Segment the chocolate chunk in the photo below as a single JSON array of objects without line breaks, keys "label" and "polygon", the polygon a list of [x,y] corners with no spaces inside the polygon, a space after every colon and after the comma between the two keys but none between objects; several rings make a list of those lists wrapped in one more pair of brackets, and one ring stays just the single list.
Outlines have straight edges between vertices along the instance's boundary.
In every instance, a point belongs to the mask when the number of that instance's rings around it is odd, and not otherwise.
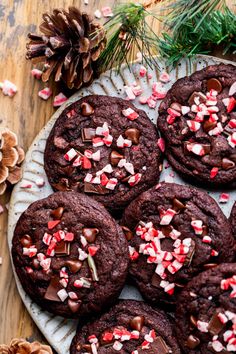
[{"label": "chocolate chunk", "polygon": [[100,231],[96,228],[83,228],[82,231],[83,236],[84,236],[89,243],[94,243],[97,235],[99,232]]},{"label": "chocolate chunk", "polygon": [[125,157],[118,152],[114,150],[111,152],[110,159],[112,166],[117,166],[120,160],[124,158]]},{"label": "chocolate chunk", "polygon": [[94,109],[89,103],[83,102],[81,105],[81,112],[83,116],[89,116],[93,114],[94,113]]},{"label": "chocolate chunk", "polygon": [[103,185],[98,185],[86,182],[84,184],[84,191],[85,193],[94,194],[99,194],[104,195],[109,193],[109,190],[102,186]]},{"label": "chocolate chunk", "polygon": [[195,244],[194,240],[191,240],[191,244],[189,248],[188,254],[186,256],[184,263],[185,264],[183,265],[190,266],[195,252]]},{"label": "chocolate chunk", "polygon": [[91,142],[92,140],[96,135],[96,130],[92,128],[83,128],[82,131],[82,141],[85,142]]},{"label": "chocolate chunk", "polygon": [[208,327],[208,331],[214,336],[214,335],[218,335],[225,326],[220,320],[218,316],[218,315],[217,311],[212,317],[209,323]]},{"label": "chocolate chunk", "polygon": [[160,286],[160,278],[155,272],[152,277],[151,282],[152,286],[156,287],[157,288],[161,287]]},{"label": "chocolate chunk", "polygon": [[163,236],[169,237],[170,234],[173,229],[174,228],[170,225],[165,225],[167,226],[162,226],[161,228],[161,232],[165,235]]},{"label": "chocolate chunk", "polygon": [[195,92],[197,91],[193,92],[188,101],[188,102],[190,106],[196,104],[195,102],[195,98],[199,98],[200,102],[201,103],[205,103],[207,100],[206,96],[201,92]]},{"label": "chocolate chunk", "polygon": [[177,212],[186,208],[186,207],[181,201],[176,198],[174,198],[173,201],[173,210],[175,210]]},{"label": "chocolate chunk", "polygon": [[63,207],[58,207],[58,208],[52,211],[51,211],[50,215],[57,220],[61,219],[62,215],[63,215],[64,209]]},{"label": "chocolate chunk", "polygon": [[158,336],[153,340],[155,341],[151,344],[151,348],[152,348],[156,351],[153,351],[153,353],[155,352],[157,354],[157,353],[160,354],[166,354],[170,353],[169,347],[168,347],[166,343],[163,339],[162,337]]},{"label": "chocolate chunk", "polygon": [[55,248],[55,255],[58,256],[65,256],[70,255],[70,243],[68,242],[63,241],[65,240],[60,240],[62,241],[58,242]]},{"label": "chocolate chunk", "polygon": [[223,158],[222,161],[222,167],[224,170],[228,170],[235,167],[235,163],[231,160],[227,158]]},{"label": "chocolate chunk", "polygon": [[72,273],[76,273],[80,270],[82,266],[82,262],[78,260],[69,260],[65,262],[65,266],[67,266]]},{"label": "chocolate chunk", "polygon": [[26,234],[22,237],[21,236],[20,242],[22,246],[27,248],[31,246],[32,244],[32,239],[30,235]]},{"label": "chocolate chunk", "polygon": [[145,320],[144,316],[137,316],[132,319],[131,319],[129,323],[130,327],[134,330],[136,330],[140,332],[142,329],[144,324],[144,320]]},{"label": "chocolate chunk", "polygon": [[76,301],[69,299],[68,301],[68,305],[70,309],[73,313],[76,313],[79,309],[81,305],[82,302],[79,300],[80,301]]},{"label": "chocolate chunk", "polygon": [[203,128],[205,132],[208,132],[213,129],[217,126],[217,122],[212,122],[208,120],[206,120],[203,124]]},{"label": "chocolate chunk", "polygon": [[126,138],[130,140],[135,144],[137,145],[139,142],[140,135],[140,131],[138,129],[134,128],[130,128],[126,130],[124,134]]},{"label": "chocolate chunk", "polygon": [[219,94],[222,90],[222,86],[221,82],[217,79],[216,78],[212,78],[208,80],[207,83],[207,90],[209,91],[213,89],[214,90],[218,92]]},{"label": "chocolate chunk", "polygon": [[92,353],[92,351],[91,344],[83,344],[82,346],[83,350],[87,353]]},{"label": "chocolate chunk", "polygon": [[191,315],[190,317],[190,321],[193,326],[196,327],[197,327],[197,320],[195,316]]},{"label": "chocolate chunk", "polygon": [[40,263],[38,259],[37,258],[33,258],[32,262],[32,266],[36,269],[39,269],[40,267]]},{"label": "chocolate chunk", "polygon": [[[194,146],[195,145],[199,143],[194,143],[187,141],[185,141],[184,144],[184,153],[190,155],[188,154],[192,154],[191,150]],[[210,153],[211,151],[211,145],[209,144],[200,144],[202,147],[204,151],[204,153],[205,155]],[[190,150],[188,149],[190,148]]]},{"label": "chocolate chunk", "polygon": [[170,107],[171,108],[178,112],[182,112],[182,108],[181,104],[180,104],[176,102],[175,102],[171,104]]},{"label": "chocolate chunk", "polygon": [[127,240],[130,241],[133,237],[134,236],[132,231],[127,227],[126,226],[122,226],[122,229],[124,233]]},{"label": "chocolate chunk", "polygon": [[187,340],[187,344],[186,342],[187,347],[191,349],[195,349],[200,343],[199,337],[198,339],[196,336],[190,335],[189,336]]},{"label": "chocolate chunk", "polygon": [[59,282],[60,279],[57,277],[52,277],[45,294],[44,297],[47,300],[59,302],[61,302],[60,298],[58,297],[57,292],[62,289],[62,287]]}]

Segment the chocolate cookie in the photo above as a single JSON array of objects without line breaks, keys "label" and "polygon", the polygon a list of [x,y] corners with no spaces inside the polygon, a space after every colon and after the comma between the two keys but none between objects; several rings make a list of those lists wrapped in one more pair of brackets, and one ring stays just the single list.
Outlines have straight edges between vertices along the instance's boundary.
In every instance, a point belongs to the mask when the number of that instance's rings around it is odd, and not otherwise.
[{"label": "chocolate cookie", "polygon": [[25,291],[31,296],[34,301],[45,309],[55,314],[67,317],[77,317],[98,312],[117,298],[125,282],[128,264],[128,244],[121,229],[101,204],[84,195],[73,192],[57,192],[44,199],[34,202],[21,216],[15,228],[12,249],[12,253],[15,269]]},{"label": "chocolate cookie", "polygon": [[176,329],[179,340],[184,352],[190,354],[208,354],[217,353],[228,354],[236,352],[236,336],[235,332],[236,322],[236,263],[226,264],[222,264],[213,269],[204,272],[192,279],[179,296],[178,301],[176,315]]},{"label": "chocolate cookie", "polygon": [[123,229],[129,241],[129,251],[131,262],[129,269],[130,274],[146,299],[153,302],[160,302],[174,304],[178,293],[193,276],[226,260],[230,262],[234,259],[233,247],[235,242],[231,230],[230,224],[217,204],[206,192],[186,186],[168,183],[162,183],[143,193],[130,204],[125,210],[122,221]]},{"label": "chocolate cookie", "polygon": [[230,220],[234,236],[236,239],[236,201],[233,206],[231,211]]},{"label": "chocolate cookie", "polygon": [[160,171],[160,151],[157,145],[158,135],[155,127],[144,111],[138,109],[129,102],[118,98],[106,96],[87,96],[76,102],[65,109],[56,122],[47,141],[45,152],[45,169],[50,183],[55,190],[73,190],[83,192],[93,197],[111,210],[118,210],[122,208],[143,191],[157,183]]},{"label": "chocolate cookie", "polygon": [[166,142],[166,155],[171,165],[186,178],[188,178],[192,181],[206,183],[213,186],[228,185],[236,185],[236,91],[236,66],[220,64],[220,65],[210,66],[200,71],[198,71],[189,77],[185,77],[179,80],[174,84],[161,104],[159,110],[159,116],[157,124]]},{"label": "chocolate cookie", "polygon": [[100,318],[90,323],[78,328],[77,333],[72,342],[70,354],[77,354],[84,353],[113,354],[119,352],[123,354],[139,354],[143,353],[148,354],[180,354],[180,350],[176,341],[173,335],[172,327],[166,316],[162,311],[154,309],[142,302],[129,300],[125,301],[121,301],[116,305],[107,313],[103,314]]}]

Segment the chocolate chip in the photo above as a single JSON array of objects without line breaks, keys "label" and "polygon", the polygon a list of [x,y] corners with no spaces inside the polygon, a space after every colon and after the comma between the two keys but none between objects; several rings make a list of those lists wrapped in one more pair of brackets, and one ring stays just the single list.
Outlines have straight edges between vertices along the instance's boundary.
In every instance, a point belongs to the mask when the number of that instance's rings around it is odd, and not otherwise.
[{"label": "chocolate chip", "polygon": [[227,158],[223,158],[222,161],[222,167],[224,170],[228,170],[235,167],[235,163],[231,160]]},{"label": "chocolate chip", "polygon": [[186,343],[187,347],[191,349],[195,349],[200,343],[199,337],[198,339],[196,336],[190,335],[189,336]]},{"label": "chocolate chip", "polygon": [[76,301],[69,299],[68,301],[68,305],[71,311],[74,313],[78,312],[78,311],[80,307],[82,302],[79,300],[80,301]]},{"label": "chocolate chip", "polygon": [[175,102],[171,104],[170,107],[171,108],[178,112],[182,112],[182,108],[181,104],[180,104],[176,102]]},{"label": "chocolate chip", "polygon": [[220,320],[218,316],[218,315],[217,311],[212,317],[209,323],[208,327],[208,331],[214,336],[214,335],[218,335],[224,327],[225,326]]},{"label": "chocolate chip", "polygon": [[218,92],[219,94],[222,90],[222,86],[221,82],[217,79],[216,78],[212,78],[208,80],[207,83],[207,90],[209,91],[213,89],[214,90]]},{"label": "chocolate chip", "polygon": [[32,239],[30,235],[26,234],[22,237],[21,236],[20,242],[22,246],[27,248],[31,246],[32,244]]},{"label": "chocolate chip", "polygon": [[96,135],[96,130],[92,128],[83,128],[82,131],[82,141],[85,142],[91,142],[92,140]]},{"label": "chocolate chip", "polygon": [[64,210],[64,208],[62,207],[58,207],[58,208],[52,211],[51,211],[50,215],[57,220],[60,220],[63,214]]},{"label": "chocolate chip", "polygon": [[201,103],[205,103],[207,100],[206,96],[201,92],[195,92],[197,91],[193,92],[188,101],[188,102],[190,106],[196,104],[195,102],[195,98],[199,98],[200,102]]},{"label": "chocolate chip", "polygon": [[185,259],[184,264],[185,265],[189,267],[191,264],[195,251],[195,244],[194,240],[191,240],[191,244],[189,248],[188,254],[187,254]]},{"label": "chocolate chip", "polygon": [[135,144],[139,144],[140,132],[138,129],[134,128],[130,128],[126,130],[124,134],[126,138],[130,140]]},{"label": "chocolate chip", "polygon": [[98,185],[86,182],[84,184],[84,192],[86,193],[93,194],[97,194],[104,195],[109,193],[109,190],[102,186],[103,185]]},{"label": "chocolate chip", "polygon": [[206,269],[211,269],[217,266],[217,264],[213,263],[207,263],[209,264],[205,264],[202,266]]},{"label": "chocolate chip", "polygon": [[160,278],[155,272],[152,277],[151,282],[152,286],[157,287],[155,288],[159,288],[160,284]]},{"label": "chocolate chip", "polygon": [[57,292],[62,289],[62,287],[59,282],[60,279],[57,277],[52,277],[45,294],[44,297],[47,300],[59,302],[61,302],[60,298],[58,297]]},{"label": "chocolate chip", "polygon": [[196,316],[195,318],[192,314],[190,317],[190,321],[193,326],[196,327],[197,327],[197,321]]},{"label": "chocolate chip", "polygon": [[56,244],[55,251],[55,255],[58,256],[65,256],[70,255],[70,242],[66,242],[63,240],[62,240]]},{"label": "chocolate chip", "polygon": [[114,150],[111,152],[110,159],[112,166],[117,166],[120,160],[124,158],[125,157],[118,152]]},{"label": "chocolate chip", "polygon": [[89,103],[83,102],[81,105],[81,112],[83,116],[89,116],[93,114],[94,113],[94,109]]},{"label": "chocolate chip", "polygon": [[217,122],[212,122],[208,120],[206,120],[203,124],[203,128],[205,132],[208,132],[217,126]]},{"label": "chocolate chip", "polygon": [[173,210],[175,210],[177,212],[182,210],[186,208],[186,207],[181,201],[176,198],[174,198],[173,201]]},{"label": "chocolate chip", "polygon": [[83,228],[82,231],[83,236],[84,236],[89,243],[94,243],[96,239],[96,237],[99,232],[100,231],[96,228]]},{"label": "chocolate chip", "polygon": [[170,234],[173,229],[174,228],[170,225],[166,225],[168,226],[162,226],[161,228],[161,232],[165,235],[163,236],[169,237]]},{"label": "chocolate chip", "polygon": [[33,258],[32,262],[32,266],[36,269],[39,269],[40,265],[40,263],[37,258]]},{"label": "chocolate chip", "polygon": [[92,351],[91,344],[85,344],[83,345],[82,346],[83,350],[88,353],[92,353]]},{"label": "chocolate chip", "polygon": [[76,273],[80,270],[82,266],[82,262],[78,260],[69,260],[65,262],[65,266],[67,266],[72,273]]},{"label": "chocolate chip", "polygon": [[155,338],[153,343],[152,346],[155,350],[155,353],[162,354],[166,354],[170,353],[170,349],[167,345],[165,341],[164,341],[162,337],[159,336]]},{"label": "chocolate chip", "polygon": [[124,233],[127,240],[130,241],[133,237],[134,236],[132,231],[127,227],[126,226],[122,226],[122,229]]},{"label": "chocolate chip", "polygon": [[129,323],[130,327],[134,330],[136,330],[140,332],[143,327],[145,318],[143,317],[145,316],[137,316],[132,319],[131,319]]}]

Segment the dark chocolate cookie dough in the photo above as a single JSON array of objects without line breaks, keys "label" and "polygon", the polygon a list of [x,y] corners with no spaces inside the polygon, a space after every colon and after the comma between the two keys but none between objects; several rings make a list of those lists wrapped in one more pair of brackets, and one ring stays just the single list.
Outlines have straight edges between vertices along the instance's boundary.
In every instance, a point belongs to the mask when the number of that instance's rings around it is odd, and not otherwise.
[{"label": "dark chocolate cookie dough", "polygon": [[236,263],[228,263],[219,265],[215,268],[202,273],[191,280],[178,299],[176,315],[176,329],[178,338],[184,352],[188,354],[213,354],[215,353],[228,354],[236,352]]},{"label": "dark chocolate cookie dough", "polygon": [[159,116],[157,124],[166,142],[166,155],[171,165],[180,173],[191,181],[206,183],[213,186],[228,185],[236,185],[236,70],[236,66],[220,64],[220,65],[210,66],[187,77],[182,78],[174,84],[161,104],[159,110]]},{"label": "dark chocolate cookie dough", "polygon": [[155,127],[144,111],[138,109],[129,102],[118,98],[106,96],[95,96],[85,97],[66,108],[56,122],[48,138],[45,153],[45,169],[50,183],[55,190],[73,190],[85,193],[93,197],[110,210],[117,210],[121,209],[140,193],[157,183],[160,171],[160,151],[157,145],[158,135]]},{"label": "dark chocolate cookie dough", "polygon": [[236,202],[235,202],[232,208],[230,217],[230,221],[232,228],[234,237],[236,238]]},{"label": "dark chocolate cookie dough", "polygon": [[130,204],[125,210],[122,221],[123,228],[129,242],[129,251],[131,262],[129,269],[130,274],[146,299],[153,302],[163,302],[171,304],[176,303],[176,296],[179,292],[193,276],[226,260],[230,262],[234,260],[234,240],[229,222],[215,201],[205,192],[191,187],[168,183],[162,183],[143,193]]},{"label": "dark chocolate cookie dough", "polygon": [[128,245],[122,230],[101,204],[84,195],[73,192],[57,192],[44,199],[34,202],[21,216],[15,228],[12,249],[12,253],[15,269],[25,291],[31,296],[34,301],[45,309],[55,314],[67,317],[76,317],[93,314],[108,306],[118,297],[125,281],[128,263]]},{"label": "dark chocolate cookie dough", "polygon": [[95,353],[102,354],[113,354],[117,353],[126,354],[170,354],[180,354],[179,348],[173,334],[172,327],[166,316],[162,311],[154,309],[142,302],[130,300],[121,301],[108,312],[95,321],[78,328],[77,333],[72,342],[71,349],[71,354]]}]

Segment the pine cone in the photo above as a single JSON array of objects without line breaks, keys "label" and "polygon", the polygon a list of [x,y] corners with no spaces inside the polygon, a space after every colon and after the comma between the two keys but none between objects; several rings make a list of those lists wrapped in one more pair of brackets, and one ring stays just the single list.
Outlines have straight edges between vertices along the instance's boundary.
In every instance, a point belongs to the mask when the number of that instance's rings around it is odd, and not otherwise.
[{"label": "pine cone", "polygon": [[13,339],[10,344],[9,346],[5,345],[0,345],[0,354],[53,354],[52,350],[49,346],[41,344],[42,343],[36,342],[30,343],[26,341],[23,339]]},{"label": "pine cone", "polygon": [[27,50],[26,59],[32,59],[34,63],[44,61],[44,70],[42,78],[45,83],[49,78],[52,73],[56,82],[62,79],[69,88],[79,88],[84,84],[88,84],[93,78],[95,71],[95,64],[104,48],[106,43],[105,31],[102,25],[93,22],[93,19],[85,13],[81,13],[76,7],[69,7],[68,12],[64,10],[54,9],[51,15],[47,13],[43,15],[43,23],[40,25],[41,35],[28,34],[30,41],[27,45]]},{"label": "pine cone", "polygon": [[17,136],[7,128],[1,128],[0,131],[0,195],[4,194],[8,184],[14,184],[18,182],[22,177],[22,173],[20,165],[24,159],[25,155],[23,149],[18,146]]}]

